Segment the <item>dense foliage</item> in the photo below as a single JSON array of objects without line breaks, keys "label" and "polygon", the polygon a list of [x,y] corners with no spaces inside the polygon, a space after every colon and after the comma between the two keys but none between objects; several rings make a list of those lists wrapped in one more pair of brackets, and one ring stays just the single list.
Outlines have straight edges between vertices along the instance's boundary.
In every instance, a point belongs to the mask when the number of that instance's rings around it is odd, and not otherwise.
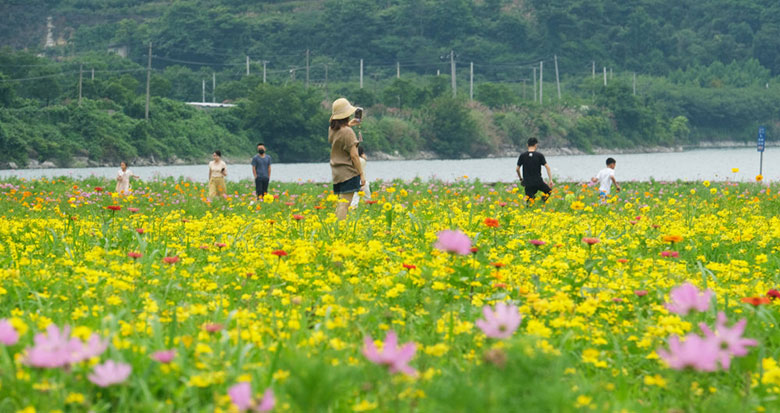
[{"label": "dense foliage", "polygon": [[[0,6],[9,17],[0,30],[2,42],[31,52],[0,51],[0,164],[51,161],[61,165],[139,158],[172,161],[172,157],[198,159],[217,147],[229,154],[249,158],[253,142],[265,139],[276,158],[285,161],[318,161],[328,157],[323,133],[329,102],[341,95],[369,109],[363,128],[367,149],[406,157],[425,150],[442,157],[479,156],[520,148],[527,137],[537,136],[548,146],[566,146],[586,151],[597,149],[691,145],[703,140],[753,140],[757,126],[768,125],[771,137],[780,120],[780,93],[775,85],[780,66],[780,6],[768,0],[669,1],[645,0],[637,2],[568,0],[513,2],[502,0],[472,2],[463,0],[311,1],[178,0],[170,3],[135,0],[36,0]],[[147,42],[153,43],[152,120],[143,123]],[[178,104],[200,100],[238,103],[237,109],[197,112]],[[544,103],[535,103],[531,68],[545,61]],[[450,98],[449,51],[456,50],[458,98]],[[556,54],[560,65],[562,99],[557,98],[552,55]],[[52,16],[54,47],[43,49],[48,15]],[[474,103],[469,101],[468,67],[475,61]],[[129,48],[126,60],[104,52],[118,45]],[[365,61],[364,88],[358,88],[358,59]],[[609,66],[608,85],[603,84],[601,69],[591,77],[592,61],[598,69]],[[79,71],[83,68],[82,105],[77,109]],[[267,61],[267,84],[263,82],[263,61]],[[249,76],[245,72],[246,56],[251,57]],[[635,94],[632,73],[638,73]],[[70,115],[101,110],[81,117]],[[74,118],[82,124],[68,126]],[[402,76],[396,79],[397,62]]]}]

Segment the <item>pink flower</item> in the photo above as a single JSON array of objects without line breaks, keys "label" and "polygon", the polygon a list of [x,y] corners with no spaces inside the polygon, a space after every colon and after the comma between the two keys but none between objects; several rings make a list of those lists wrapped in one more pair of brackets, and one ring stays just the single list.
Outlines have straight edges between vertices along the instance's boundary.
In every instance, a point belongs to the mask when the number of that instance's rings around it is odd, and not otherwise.
[{"label": "pink flower", "polygon": [[64,326],[61,331],[55,324],[49,324],[46,334],[38,333],[34,338],[35,346],[27,349],[27,356],[25,363],[33,367],[46,368],[57,368],[80,362],[101,355],[106,349],[108,344],[107,340],[102,340],[94,333],[85,344],[77,338],[69,338],[70,326]]},{"label": "pink flower", "polygon": [[242,382],[234,385],[228,390],[228,394],[233,404],[241,411],[253,409],[258,412],[266,412],[272,410],[275,404],[275,399],[272,389],[267,388],[261,400],[256,405],[252,395],[251,386],[249,382]]},{"label": "pink flower", "polygon": [[89,381],[101,387],[106,387],[124,382],[128,378],[133,368],[128,364],[109,360],[104,363],[95,366],[92,374],[88,376]]},{"label": "pink flower", "polygon": [[161,363],[166,364],[172,361],[176,354],[176,349],[170,349],[168,350],[164,350],[158,351],[152,354],[151,358]]},{"label": "pink flower", "polygon": [[246,382],[241,382],[233,386],[228,390],[228,394],[233,404],[237,406],[239,410],[246,410],[250,408],[252,404],[252,400],[251,387],[250,383]]},{"label": "pink flower", "polygon": [[666,308],[672,312],[681,315],[687,315],[690,311],[694,309],[701,312],[706,312],[709,308],[713,293],[710,289],[700,292],[695,286],[688,282],[682,285],[672,289],[670,293],[670,302],[666,303]]},{"label": "pink flower", "polygon": [[416,350],[416,346],[414,342],[407,342],[402,348],[398,348],[398,339],[396,333],[392,330],[387,333],[381,354],[377,349],[373,340],[370,335],[364,338],[364,344],[363,353],[367,359],[377,364],[388,366],[391,373],[401,372],[408,375],[412,375],[417,371],[407,364],[413,357]]},{"label": "pink flower", "polygon": [[668,258],[675,258],[679,257],[679,252],[675,251],[672,251],[666,250],[661,252],[661,256]]},{"label": "pink flower", "polygon": [[530,243],[533,245],[538,247],[546,244],[546,242],[541,240],[535,239],[531,239],[533,240],[529,240],[529,244]]},{"label": "pink flower", "polygon": [[440,250],[461,255],[468,255],[471,251],[471,241],[468,236],[460,231],[446,230],[437,233],[438,240],[434,247]]},{"label": "pink flower", "polygon": [[748,351],[747,346],[758,346],[758,341],[742,337],[747,322],[744,318],[730,328],[726,326],[727,317],[723,312],[719,312],[716,325],[716,331],[714,332],[704,323],[698,324],[708,340],[714,341],[716,346],[719,350],[720,363],[723,369],[728,369],[730,366],[730,360],[732,356],[739,357],[747,355]]},{"label": "pink flower", "polygon": [[504,302],[500,302],[495,305],[495,311],[491,310],[490,306],[484,306],[483,309],[484,320],[477,320],[475,324],[479,327],[486,336],[492,338],[504,339],[512,336],[519,326],[521,322],[521,317],[516,306],[512,305],[508,305]]},{"label": "pink flower", "polygon": [[647,290],[636,290],[635,289],[634,294],[640,297],[645,296],[649,293],[648,292]]},{"label": "pink flower", "polygon": [[0,343],[9,346],[16,344],[18,341],[19,337],[18,333],[15,329],[7,319],[2,319],[0,322]]},{"label": "pink flower", "polygon": [[670,337],[668,341],[669,345],[669,351],[660,348],[657,353],[672,369],[681,370],[690,367],[698,371],[705,371],[709,372],[717,370],[718,350],[717,342],[710,340],[706,340],[695,334],[690,334],[685,337],[685,341],[681,342],[677,336]]}]

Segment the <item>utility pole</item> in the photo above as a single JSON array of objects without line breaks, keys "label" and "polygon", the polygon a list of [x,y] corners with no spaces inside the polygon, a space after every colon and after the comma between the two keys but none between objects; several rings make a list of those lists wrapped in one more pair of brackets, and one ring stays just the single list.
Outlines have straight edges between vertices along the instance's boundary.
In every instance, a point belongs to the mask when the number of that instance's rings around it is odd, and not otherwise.
[{"label": "utility pole", "polygon": [[78,104],[81,105],[82,99],[82,92],[83,72],[83,65],[80,65],[79,79],[78,92],[79,97],[78,98]]},{"label": "utility pole", "polygon": [[250,74],[250,59],[248,55],[246,57],[246,75],[249,76]]},{"label": "utility pole", "polygon": [[147,71],[146,94],[145,117],[148,122],[149,117],[150,95],[150,80],[151,74],[152,52],[152,44],[150,41],[149,43],[148,62]]},{"label": "utility pole", "polygon": [[214,71],[212,74],[212,103],[216,103],[215,95],[216,81],[216,75]]},{"label": "utility pole", "polygon": [[308,89],[309,85],[310,74],[310,70],[309,59],[310,53],[309,49],[306,49],[306,77],[305,88]]},{"label": "utility pole", "polygon": [[610,74],[609,79],[612,80],[613,78],[613,68],[610,68]]},{"label": "utility pole", "polygon": [[205,93],[206,88],[205,83],[205,79],[202,79],[202,103],[205,103]]},{"label": "utility pole", "polygon": [[607,76],[606,67],[603,67],[603,84],[606,88],[607,84]]},{"label": "utility pole", "polygon": [[469,99],[471,101],[473,101],[473,80],[474,70],[474,66],[473,62],[470,62],[470,87],[469,92],[470,90]]},{"label": "utility pole", "polygon": [[360,67],[359,84],[359,88],[362,89],[363,87],[363,59],[360,59]]},{"label": "utility pole", "polygon": [[396,65],[396,78],[399,79],[400,79],[400,62],[397,62]]},{"label": "utility pole", "polygon": [[534,98],[534,102],[537,102],[537,71],[536,67],[533,67],[533,86]]},{"label": "utility pole", "polygon": [[263,83],[266,83],[266,66],[268,62],[264,60],[263,61]]},{"label": "utility pole", "polygon": [[543,104],[543,61],[540,61],[539,74],[539,100],[540,104]]},{"label": "utility pole", "polygon": [[95,71],[93,67],[91,70],[91,81],[95,81],[94,80]]},{"label": "utility pole", "polygon": [[453,97],[456,97],[456,91],[457,93],[456,84],[456,70],[454,56],[454,50],[451,50],[450,56],[451,70],[451,85],[452,89]]},{"label": "utility pole", "polygon": [[556,78],[557,89],[558,99],[559,101],[561,98],[561,91],[559,77],[559,72],[558,68],[557,55],[554,55],[555,70]]},{"label": "utility pole", "polygon": [[592,79],[595,79],[595,61],[592,61]]},{"label": "utility pole", "polygon": [[636,74],[634,71],[633,76],[633,94],[635,97],[636,93]]}]

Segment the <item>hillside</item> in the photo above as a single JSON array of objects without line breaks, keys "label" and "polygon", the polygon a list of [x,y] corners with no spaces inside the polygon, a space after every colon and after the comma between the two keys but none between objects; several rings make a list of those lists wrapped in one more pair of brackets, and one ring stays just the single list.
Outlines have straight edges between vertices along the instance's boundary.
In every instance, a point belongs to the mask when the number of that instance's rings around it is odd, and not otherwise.
[{"label": "hillside", "polygon": [[[770,140],[780,124],[780,95],[776,76],[780,73],[780,3],[765,0],[665,1],[569,0],[507,0],[265,1],[232,0],[170,1],[112,0],[36,0],[2,2],[0,12],[10,17],[0,26],[0,43],[11,46],[0,51],[0,164],[51,161],[60,165],[139,159],[150,160],[201,159],[217,147],[245,157],[257,140],[266,140],[276,158],[285,161],[323,160],[327,155],[321,136],[330,101],[339,95],[368,108],[364,130],[370,150],[412,157],[423,151],[446,157],[483,156],[518,149],[529,135],[539,137],[548,145],[590,151],[600,148],[646,148],[687,145],[714,140],[751,141],[759,124],[769,126]],[[151,121],[144,121],[148,43],[152,45]],[[235,109],[203,112],[182,103],[198,101],[236,102]],[[456,69],[456,97],[452,97],[450,70]],[[47,16],[53,25],[47,44]]]}]

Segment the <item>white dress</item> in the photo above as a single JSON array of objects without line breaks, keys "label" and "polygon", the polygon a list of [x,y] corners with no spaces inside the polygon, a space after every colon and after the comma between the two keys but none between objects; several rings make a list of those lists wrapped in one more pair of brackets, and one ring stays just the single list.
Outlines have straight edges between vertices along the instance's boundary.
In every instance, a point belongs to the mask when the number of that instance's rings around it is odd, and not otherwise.
[{"label": "white dress", "polygon": [[[363,198],[366,199],[371,198],[370,185],[368,181],[366,170],[367,160],[361,157],[360,159],[361,167],[363,171],[365,177],[366,175],[366,183],[361,189],[365,194]],[[361,197],[356,193],[355,193],[350,204],[350,207],[355,208],[358,204]]]},{"label": "white dress", "polygon": [[128,193],[131,191],[130,184],[130,179],[133,174],[130,169],[123,171],[120,169],[117,176],[118,178],[116,186],[116,193]]}]

